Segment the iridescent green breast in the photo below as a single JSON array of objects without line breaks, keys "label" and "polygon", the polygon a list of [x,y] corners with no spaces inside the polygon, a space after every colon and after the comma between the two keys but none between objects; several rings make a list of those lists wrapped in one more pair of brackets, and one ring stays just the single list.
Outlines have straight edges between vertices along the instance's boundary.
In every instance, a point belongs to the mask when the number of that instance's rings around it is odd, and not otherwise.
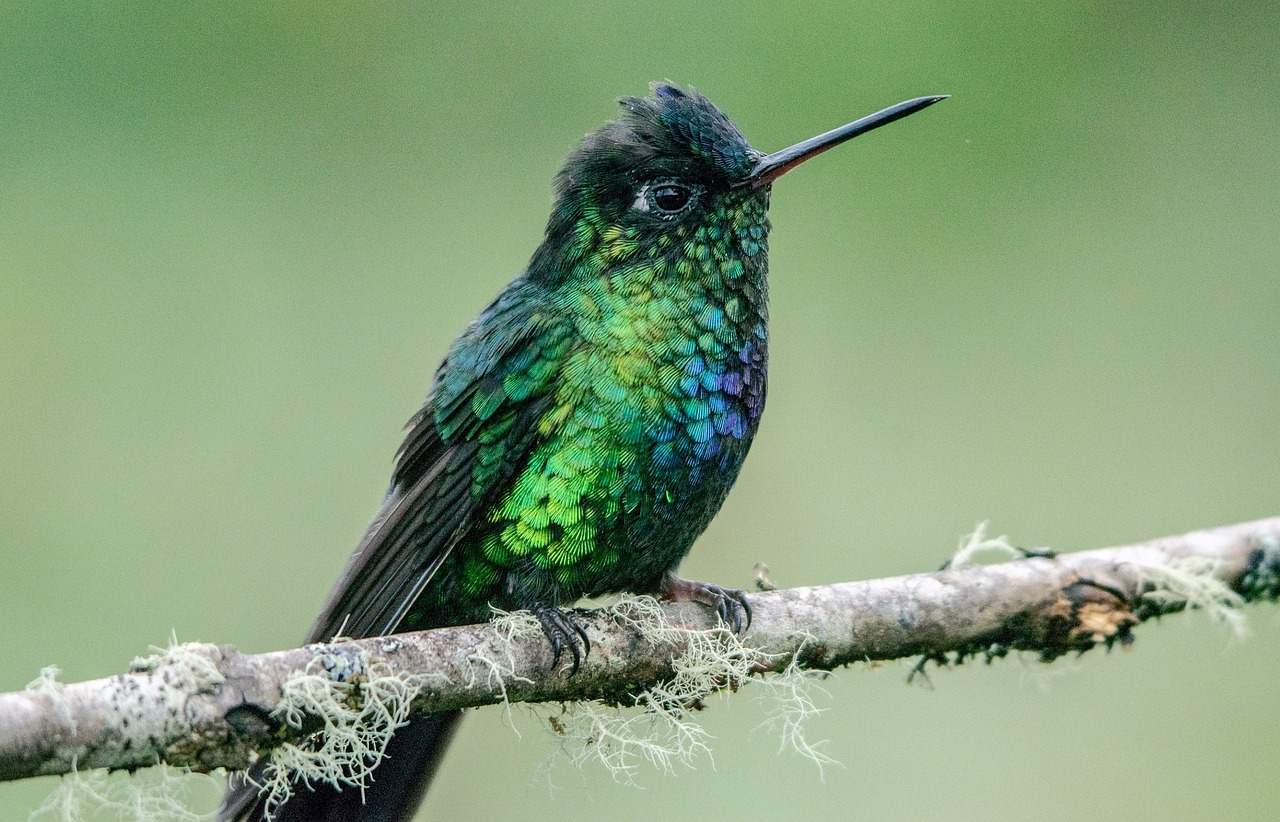
[{"label": "iridescent green breast", "polygon": [[[562,604],[586,595],[656,586],[663,574],[674,569],[719,508],[738,474],[763,411],[767,357],[766,222],[764,197],[746,194],[696,226],[683,226],[653,244],[637,244],[624,232],[602,233],[595,253],[580,264],[591,276],[574,277],[572,287],[549,296],[549,302],[569,324],[567,350],[554,367],[552,397],[536,423],[537,444],[507,489],[485,512],[484,522],[450,562],[455,585],[433,586],[453,598],[492,601],[514,608],[522,603],[502,601],[506,590]],[[519,394],[529,378],[521,373],[507,375],[506,395]]]}]

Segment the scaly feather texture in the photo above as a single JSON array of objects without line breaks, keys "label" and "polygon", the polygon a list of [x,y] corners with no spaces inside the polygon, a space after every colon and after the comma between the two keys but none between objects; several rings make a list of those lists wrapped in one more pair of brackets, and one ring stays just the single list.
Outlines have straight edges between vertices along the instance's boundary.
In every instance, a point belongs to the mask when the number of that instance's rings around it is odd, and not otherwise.
[{"label": "scaly feather texture", "polygon": [[[735,630],[750,618],[742,592],[678,579],[674,570],[723,503],[743,464],[764,408],[767,364],[767,256],[769,181],[798,160],[767,169],[772,158],[752,149],[729,119],[698,92],[657,83],[648,97],[623,99],[621,117],[583,138],[557,177],[555,202],[543,241],[528,265],[455,341],[434,379],[428,400],[410,424],[383,508],[349,561],[308,639],[323,642],[339,632],[355,637],[483,621],[494,606],[537,613],[557,655],[567,648],[575,665],[587,650],[584,632],[563,608],[583,596],[626,591],[697,600],[716,608]],[[281,820],[410,819],[461,714],[417,717],[393,739],[388,762],[379,768],[361,806],[359,790],[303,785],[276,815]],[[250,785],[229,791],[223,820],[260,820],[265,812]]]}]

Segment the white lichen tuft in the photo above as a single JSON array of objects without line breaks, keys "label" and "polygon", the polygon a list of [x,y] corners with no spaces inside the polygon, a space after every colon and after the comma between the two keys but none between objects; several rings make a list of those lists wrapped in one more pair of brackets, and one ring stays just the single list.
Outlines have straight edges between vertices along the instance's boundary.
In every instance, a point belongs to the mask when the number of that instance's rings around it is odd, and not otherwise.
[{"label": "white lichen tuft", "polygon": [[474,687],[478,676],[483,672],[486,678],[488,687],[501,692],[505,703],[506,693],[506,683],[508,679],[529,683],[533,681],[516,673],[515,647],[518,640],[543,634],[539,621],[531,612],[524,610],[510,612],[494,608],[491,623],[504,651],[501,658],[495,659],[480,653],[472,653],[467,657],[468,687]]},{"label": "white lichen tuft", "polygon": [[56,665],[50,665],[41,669],[37,677],[25,686],[25,690],[29,692],[52,696],[61,696],[65,688],[64,684],[58,681],[58,677],[61,673],[61,669]]},{"label": "white lichen tuft", "polygon": [[165,735],[170,737],[185,730],[188,699],[195,693],[217,694],[225,679],[215,660],[221,656],[217,646],[203,643],[178,643],[175,634],[171,634],[170,644],[166,649],[151,645],[152,655],[134,658],[129,667],[130,673],[147,673],[161,677],[167,686],[156,691],[159,703],[153,706],[165,719]]},{"label": "white lichen tuft", "polygon": [[980,521],[973,532],[961,538],[958,548],[946,565],[948,569],[955,570],[975,563],[981,554],[995,554],[997,559],[1007,559],[1024,556],[1024,552],[1013,546],[1005,535],[994,537],[988,537],[986,532],[990,521]]},{"label": "white lichen tuft", "polygon": [[[192,822],[212,818],[214,811],[200,813],[190,809],[190,794],[201,786],[217,788],[218,782],[213,777],[163,765],[141,770],[132,774],[110,773],[104,769],[78,772],[73,764],[71,772],[61,778],[55,791],[30,815],[30,819],[51,818],[65,822],[109,817],[124,820]],[[180,724],[188,693],[216,691],[225,681],[215,662],[217,647],[198,643],[179,644],[172,634],[169,648],[152,647],[153,655],[133,659],[129,667],[130,672],[139,673],[165,669],[172,686],[161,691],[167,701],[159,707],[176,724]],[[76,724],[64,696],[64,686],[56,680],[60,669],[49,665],[27,686],[27,690],[47,697],[57,713],[75,734]]]},{"label": "white lichen tuft", "polygon": [[339,788],[364,789],[374,768],[381,762],[392,733],[408,721],[411,703],[424,687],[425,677],[397,671],[382,663],[370,664],[365,654],[351,646],[310,645],[316,655],[303,672],[293,674],[283,685],[283,698],[272,715],[288,726],[300,729],[307,720],[323,722],[323,729],[298,743],[284,743],[271,752],[260,789],[264,795],[268,814],[272,814],[292,793],[293,780],[307,784],[326,783]]},{"label": "white lichen tuft", "polygon": [[173,667],[181,675],[183,680],[192,683],[197,691],[215,690],[225,681],[215,659],[220,653],[217,646],[205,643],[178,643],[176,633],[172,633],[168,647],[151,646],[152,654],[144,657],[134,657],[129,666],[129,672],[134,673],[151,672],[167,666]]},{"label": "white lichen tuft", "polygon": [[1016,651],[1012,656],[1020,666],[1019,681],[1022,686],[1033,685],[1042,693],[1052,693],[1057,682],[1079,675],[1085,668],[1082,655],[1070,655],[1057,658],[1050,664],[1046,664],[1038,651]]},{"label": "white lichen tuft", "polygon": [[683,643],[686,649],[672,661],[676,676],[671,681],[651,687],[645,693],[651,701],[667,704],[695,703],[724,688],[737,688],[754,672],[768,666],[774,657],[757,649],[744,645],[739,637],[723,626],[709,630],[692,630],[667,622],[662,606],[650,596],[620,600],[609,609],[614,618],[635,630],[651,642],[676,645]]},{"label": "white lichen tuft", "polygon": [[43,696],[47,699],[50,705],[61,720],[66,723],[72,737],[77,733],[77,724],[65,696],[65,685],[57,680],[61,672],[60,668],[56,665],[50,665],[41,669],[37,677],[25,686],[26,691]]},{"label": "white lichen tuft", "polygon": [[646,762],[664,773],[673,773],[677,764],[692,768],[700,755],[711,755],[706,742],[710,735],[701,725],[686,718],[682,709],[673,712],[661,703],[647,703],[638,713],[592,701],[565,704],[560,714],[546,717],[548,725],[559,738],[560,750],[574,766],[581,768],[590,762],[598,762],[616,780],[633,785],[641,763]]},{"label": "white lichen tuft", "polygon": [[540,635],[542,631],[540,622],[532,612],[527,610],[507,611],[497,608],[492,608],[491,625],[502,640],[510,641]]},{"label": "white lichen tuft", "polygon": [[592,701],[565,704],[553,713],[544,708],[533,707],[552,731],[561,753],[577,768],[595,761],[617,780],[633,785],[642,763],[668,774],[680,767],[693,768],[702,757],[711,758],[710,733],[691,716],[710,695],[764,682],[764,698],[776,713],[765,724],[780,731],[783,745],[823,765],[835,762],[808,741],[804,733],[805,722],[817,714],[809,689],[815,679],[792,663],[781,675],[753,676],[777,662],[774,656],[744,644],[737,635],[723,627],[705,631],[685,628],[668,621],[660,604],[651,597],[624,598],[607,609],[613,618],[655,643],[683,646],[682,652],[671,661],[675,676],[641,691],[630,706],[614,706]]},{"label": "white lichen tuft", "polygon": [[478,676],[483,672],[488,687],[500,693],[504,719],[506,723],[515,733],[518,738],[522,737],[513,719],[511,703],[507,699],[506,681],[510,680],[531,683],[529,678],[517,673],[515,653],[516,642],[524,638],[543,635],[541,626],[536,616],[531,611],[523,610],[509,612],[493,607],[491,623],[500,641],[502,655],[496,659],[481,653],[470,653],[466,659],[467,687],[475,687]]},{"label": "white lichen tuft", "polygon": [[1154,587],[1142,596],[1163,606],[1180,605],[1205,611],[1212,619],[1229,627],[1239,639],[1248,635],[1247,619],[1240,609],[1245,600],[1216,576],[1219,561],[1206,557],[1188,556],[1165,561],[1131,562],[1145,583]]},{"label": "white lichen tuft", "polygon": [[161,765],[129,774],[121,772],[109,773],[104,769],[77,771],[73,765],[72,771],[60,779],[57,788],[29,817],[29,822],[46,819],[62,822],[78,822],[82,820],[108,818],[141,822],[200,822],[214,818],[216,810],[199,812],[192,809],[193,793],[199,787],[211,796],[216,796],[221,783],[212,776]]},{"label": "white lichen tuft", "polygon": [[820,778],[824,777],[825,767],[841,764],[822,750],[827,740],[810,741],[807,732],[810,722],[824,711],[814,703],[814,691],[830,696],[817,682],[829,675],[830,672],[806,670],[798,667],[798,652],[782,672],[753,681],[763,691],[757,699],[765,703],[767,719],[759,725],[778,734],[780,740],[779,753],[792,752],[811,761],[818,767]]}]

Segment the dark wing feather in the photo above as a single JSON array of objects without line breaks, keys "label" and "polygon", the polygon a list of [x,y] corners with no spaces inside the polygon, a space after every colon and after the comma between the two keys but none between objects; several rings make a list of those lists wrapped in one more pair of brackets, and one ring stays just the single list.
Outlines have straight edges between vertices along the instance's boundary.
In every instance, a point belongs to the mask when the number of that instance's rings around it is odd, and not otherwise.
[{"label": "dark wing feather", "polygon": [[[348,562],[307,641],[325,641],[337,635],[360,637],[392,632],[450,552],[470,535],[476,516],[482,516],[526,462],[538,439],[538,422],[552,402],[554,377],[572,338],[570,324],[552,308],[539,287],[520,276],[458,337],[436,375],[428,402],[413,419],[398,455],[391,488],[381,509]],[[340,792],[326,785],[303,791],[280,809],[280,819],[312,822],[358,818],[398,818],[411,814],[461,714],[447,712],[415,718],[393,738],[389,754],[408,776],[378,772],[378,780],[365,791]],[[261,820],[265,810],[253,784],[237,784],[228,791],[220,820]],[[262,762],[253,771],[260,778]],[[362,796],[371,804],[359,805]]]},{"label": "dark wing feather", "polygon": [[[569,325],[547,308],[539,288],[518,277],[455,342],[436,375],[430,398],[413,420],[399,454],[391,488],[381,510],[352,555],[307,641],[323,641],[338,635],[361,637],[392,632],[453,548],[470,534],[474,517],[492,504],[514,472],[523,466],[537,436],[537,422],[553,399],[550,387],[569,335]],[[501,459],[494,465],[476,463],[483,448],[500,448]]]},{"label": "dark wing feather", "polygon": [[[438,566],[463,532],[466,518],[470,511],[468,467],[476,444],[445,445],[436,438],[436,459],[412,485],[394,485],[381,510],[352,555],[307,641],[326,641],[339,634],[356,637],[380,634],[392,630],[390,614],[403,612],[422,589],[414,583],[424,569]],[[428,420],[418,423],[434,429],[434,423]]]}]

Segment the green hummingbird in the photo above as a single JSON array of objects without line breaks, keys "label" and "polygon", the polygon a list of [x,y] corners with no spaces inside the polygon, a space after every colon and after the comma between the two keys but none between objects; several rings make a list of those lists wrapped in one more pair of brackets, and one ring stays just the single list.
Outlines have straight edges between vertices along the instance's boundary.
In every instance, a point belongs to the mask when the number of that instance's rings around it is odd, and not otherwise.
[{"label": "green hummingbird", "polygon": [[[739,473],[764,409],[767,371],[767,215],[772,181],[818,153],[940,101],[945,95],[914,98],[769,155],[752,148],[729,118],[699,92],[658,82],[648,96],[623,98],[621,116],[586,136],[570,154],[556,179],[554,203],[543,240],[527,266],[457,338],[436,373],[425,405],[410,421],[384,504],[346,566],[307,640],[319,643],[339,634],[360,637],[484,621],[493,607],[530,610],[538,617],[558,661],[567,651],[575,668],[590,647],[580,623],[563,608],[586,596],[625,591],[704,603],[737,632],[751,619],[743,592],[676,577],[678,565],[721,506]],[[462,713],[448,712],[417,717],[398,731],[366,791],[305,784],[273,814],[276,820],[406,820],[412,817]],[[249,783],[228,791],[222,820],[264,820],[262,802]]]}]

